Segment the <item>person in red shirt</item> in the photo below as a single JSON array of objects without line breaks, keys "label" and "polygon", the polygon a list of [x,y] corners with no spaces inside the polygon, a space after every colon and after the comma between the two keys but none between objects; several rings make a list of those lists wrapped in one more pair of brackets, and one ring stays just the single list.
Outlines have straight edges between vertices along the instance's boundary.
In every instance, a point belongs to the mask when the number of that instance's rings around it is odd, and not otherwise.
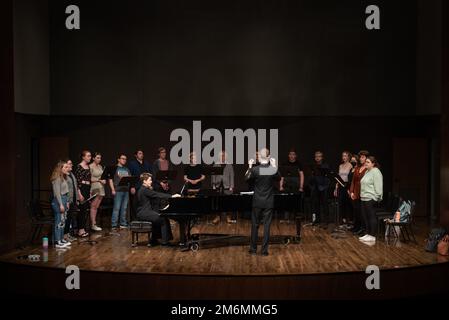
[{"label": "person in red shirt", "polygon": [[349,194],[352,201],[354,218],[354,222],[353,233],[359,235],[365,232],[366,228],[364,225],[361,214],[361,210],[360,195],[361,186],[360,182],[366,172],[365,161],[369,155],[369,151],[363,150],[358,153],[359,158],[359,162],[354,171],[349,191]]}]

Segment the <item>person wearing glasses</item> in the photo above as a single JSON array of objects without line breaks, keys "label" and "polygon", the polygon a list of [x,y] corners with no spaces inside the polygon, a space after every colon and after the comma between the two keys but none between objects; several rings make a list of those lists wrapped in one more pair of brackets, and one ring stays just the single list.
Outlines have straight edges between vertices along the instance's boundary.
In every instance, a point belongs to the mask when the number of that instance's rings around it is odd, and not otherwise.
[{"label": "person wearing glasses", "polygon": [[130,170],[126,167],[127,157],[125,154],[121,153],[118,157],[115,172],[112,179],[109,179],[109,185],[111,189],[112,196],[114,197],[112,217],[112,222],[111,224],[113,229],[118,229],[116,228],[124,229],[128,228],[128,225],[126,215],[129,199],[129,185],[122,186],[118,185],[122,177],[132,176]]}]

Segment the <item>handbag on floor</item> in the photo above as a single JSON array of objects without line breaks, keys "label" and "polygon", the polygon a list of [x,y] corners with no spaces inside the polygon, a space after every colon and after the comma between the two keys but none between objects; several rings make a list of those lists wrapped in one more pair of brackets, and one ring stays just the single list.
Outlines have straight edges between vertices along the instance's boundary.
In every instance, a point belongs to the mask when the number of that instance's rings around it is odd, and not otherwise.
[{"label": "handbag on floor", "polygon": [[439,255],[445,256],[449,256],[449,236],[447,233],[439,242],[437,247],[437,251]]},{"label": "handbag on floor", "polygon": [[425,250],[429,252],[436,252],[437,250],[438,244],[441,239],[445,236],[446,232],[447,231],[443,228],[435,228],[430,232],[426,245]]}]

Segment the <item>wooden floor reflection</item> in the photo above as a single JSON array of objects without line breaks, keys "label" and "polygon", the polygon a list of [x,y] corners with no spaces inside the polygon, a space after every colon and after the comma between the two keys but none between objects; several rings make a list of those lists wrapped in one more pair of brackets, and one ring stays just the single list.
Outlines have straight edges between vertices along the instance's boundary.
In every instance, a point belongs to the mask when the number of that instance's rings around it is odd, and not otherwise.
[{"label": "wooden floor reflection", "polygon": [[[365,270],[368,265],[376,265],[383,269],[410,267],[445,262],[449,259],[424,251],[425,236],[428,230],[424,227],[419,227],[417,238],[418,243],[402,243],[398,241],[377,241],[375,245],[370,246],[358,241],[357,237],[349,234],[340,238],[333,237],[331,233],[331,225],[328,230],[309,226],[302,229],[302,240],[300,244],[274,244],[269,247],[270,255],[266,257],[259,255],[253,256],[248,254],[248,246],[233,246],[213,248],[202,248],[196,252],[181,252],[178,248],[146,247],[146,234],[140,237],[140,246],[131,248],[130,231],[122,230],[116,233],[110,233],[106,230],[100,233],[93,233],[88,240],[75,241],[71,248],[66,250],[58,250],[51,248],[46,252],[39,246],[29,247],[11,252],[0,257],[0,261],[48,267],[64,268],[69,265],[76,265],[82,270],[89,270],[119,272],[193,274],[236,275],[270,275],[348,272]],[[197,231],[205,233],[225,233],[249,235],[250,222],[242,219],[238,224],[230,225],[223,223],[215,226],[203,223],[196,227]],[[294,234],[294,224],[280,224],[274,220],[271,234]],[[31,254],[40,255],[40,262],[30,262],[16,257]],[[178,231],[174,225],[174,234]]]}]

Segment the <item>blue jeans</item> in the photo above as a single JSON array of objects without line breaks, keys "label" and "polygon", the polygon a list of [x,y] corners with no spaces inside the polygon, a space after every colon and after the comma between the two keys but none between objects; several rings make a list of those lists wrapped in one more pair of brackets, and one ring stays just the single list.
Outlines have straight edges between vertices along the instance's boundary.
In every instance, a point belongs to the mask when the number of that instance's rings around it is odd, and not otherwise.
[{"label": "blue jeans", "polygon": [[120,225],[123,226],[127,226],[126,216],[126,212],[129,200],[129,196],[128,191],[118,191],[120,192],[116,192],[116,194],[114,198],[114,203],[112,215],[112,226],[113,228],[117,227],[117,225],[119,217],[120,217]]},{"label": "blue jeans", "polygon": [[51,205],[52,205],[53,212],[55,216],[55,221],[53,233],[54,233],[54,242],[56,243],[59,241],[63,240],[65,224],[66,216],[68,208],[67,203],[68,205],[68,199],[67,195],[62,195],[61,198],[62,204],[65,208],[65,212],[61,215],[60,209],[60,205],[57,200],[58,199],[54,198]]}]

